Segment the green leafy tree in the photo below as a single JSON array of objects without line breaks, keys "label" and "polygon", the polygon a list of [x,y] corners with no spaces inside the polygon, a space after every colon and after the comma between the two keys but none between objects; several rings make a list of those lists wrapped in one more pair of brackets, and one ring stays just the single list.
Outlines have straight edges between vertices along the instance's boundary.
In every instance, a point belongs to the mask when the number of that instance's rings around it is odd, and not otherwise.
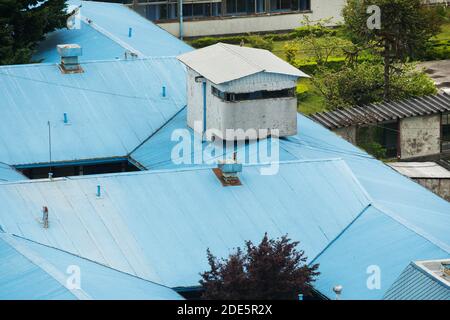
[{"label": "green leafy tree", "polygon": [[65,27],[67,18],[65,0],[49,0],[45,1],[29,0],[0,0],[0,64],[18,64],[30,62],[38,42],[43,39],[45,34],[59,28]]},{"label": "green leafy tree", "polygon": [[[384,100],[384,87],[383,78],[384,68],[382,64],[368,62],[365,62],[354,65],[347,65],[337,71],[321,68],[311,80],[313,84],[321,93],[325,97],[326,107],[329,110],[359,105],[363,105],[376,102],[380,102]],[[413,96],[419,96],[432,94],[436,93],[436,88],[432,80],[424,73],[416,68],[414,64],[395,65],[398,70],[395,74],[391,76],[391,85],[392,91],[390,95],[390,99],[404,99]]]},{"label": "green leafy tree", "polygon": [[308,16],[305,16],[302,22],[303,26],[297,29],[296,30],[297,34],[302,34],[298,42],[298,49],[307,59],[315,61],[319,66],[327,63],[331,57],[340,56],[344,56],[344,49],[354,47],[351,41],[344,39],[336,35],[336,31],[326,26],[330,19],[322,19],[315,21],[310,20]]},{"label": "green leafy tree", "polygon": [[296,55],[297,55],[299,49],[299,45],[298,42],[294,41],[289,41],[283,47],[286,59],[287,62],[293,65],[295,64]]},{"label": "green leafy tree", "polygon": [[234,300],[247,299],[297,299],[297,295],[301,293],[306,295],[310,294],[312,285],[318,275],[318,264],[307,266],[305,253],[296,249],[298,242],[293,242],[286,236],[276,239],[271,239],[265,234],[260,244],[256,246],[250,241],[246,241],[246,248],[245,252],[239,248],[226,259],[217,259],[208,249],[207,254],[210,270],[203,273],[200,283],[204,290],[203,299],[230,299]]},{"label": "green leafy tree", "polygon": [[[346,6],[343,11],[346,31],[354,43],[359,45],[363,48],[371,48],[374,54],[379,55],[383,58],[384,69],[383,76],[383,90],[384,98],[388,99],[393,97],[394,92],[391,81],[394,74],[399,71],[396,64],[400,62],[404,62],[421,50],[422,50],[428,39],[439,32],[442,21],[441,17],[436,10],[424,5],[422,0],[348,0]],[[367,8],[372,5],[377,6],[380,10],[380,27],[373,25],[369,28],[368,23],[371,13],[367,13]]]}]

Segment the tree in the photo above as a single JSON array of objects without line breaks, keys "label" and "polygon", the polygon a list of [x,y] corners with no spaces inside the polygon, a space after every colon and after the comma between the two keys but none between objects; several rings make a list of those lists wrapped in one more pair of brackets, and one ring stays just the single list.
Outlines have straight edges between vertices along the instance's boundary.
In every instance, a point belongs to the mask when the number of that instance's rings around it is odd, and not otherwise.
[{"label": "tree", "polygon": [[0,64],[17,64],[30,62],[36,46],[39,41],[43,39],[45,34],[54,30],[65,26],[67,18],[65,0],[49,0],[45,1],[31,0],[0,0]]},{"label": "tree", "polygon": [[322,19],[312,22],[308,16],[304,16],[302,23],[303,26],[296,29],[296,33],[299,38],[298,45],[298,50],[306,56],[316,62],[319,66],[328,63],[331,57],[344,55],[344,49],[353,47],[351,41],[342,38],[336,35],[336,31],[326,26],[330,21],[330,19]]},{"label": "tree", "polygon": [[[384,100],[384,89],[383,78],[384,68],[382,64],[370,62],[363,62],[353,65],[347,65],[336,71],[324,68],[319,69],[315,77],[311,78],[312,83],[322,94],[325,98],[326,108],[329,110],[359,105],[363,105],[376,102],[380,102]],[[390,99],[394,100],[401,99],[405,99],[414,96],[418,96],[434,94],[437,91],[433,82],[425,73],[417,69],[414,64],[405,64],[403,65],[394,65],[398,71],[392,75],[390,80],[392,91],[390,95]]]},{"label": "tree", "polygon": [[251,241],[246,241],[246,251],[244,252],[239,248],[226,259],[218,259],[207,249],[207,256],[210,270],[203,273],[200,282],[204,290],[203,298],[208,299],[296,299],[299,292],[306,295],[310,294],[312,285],[318,275],[318,263],[311,266],[306,265],[307,256],[304,256],[304,251],[296,249],[298,242],[291,241],[286,235],[276,239],[269,239],[266,233],[258,246],[253,245]]},{"label": "tree", "polygon": [[[385,99],[392,98],[391,78],[398,70],[395,64],[399,62],[403,62],[414,55],[423,48],[428,39],[439,32],[442,19],[435,9],[429,7],[424,5],[422,0],[348,0],[347,4],[343,11],[343,15],[345,22],[345,27],[352,41],[364,48],[371,48],[375,54],[380,55],[383,59],[384,68],[383,75],[384,82],[383,93]],[[371,13],[367,13],[368,7],[375,5],[380,9],[380,27],[373,25],[369,28],[368,23]]]}]

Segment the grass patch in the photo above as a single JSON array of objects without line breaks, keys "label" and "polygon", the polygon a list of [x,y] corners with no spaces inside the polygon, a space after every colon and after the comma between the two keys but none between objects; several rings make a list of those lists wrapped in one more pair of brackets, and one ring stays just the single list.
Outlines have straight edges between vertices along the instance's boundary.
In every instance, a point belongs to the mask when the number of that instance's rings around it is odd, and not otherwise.
[{"label": "grass patch", "polygon": [[297,87],[298,107],[298,111],[306,115],[318,112],[325,111],[325,100],[321,93],[313,86],[310,79],[304,79],[299,80]]}]

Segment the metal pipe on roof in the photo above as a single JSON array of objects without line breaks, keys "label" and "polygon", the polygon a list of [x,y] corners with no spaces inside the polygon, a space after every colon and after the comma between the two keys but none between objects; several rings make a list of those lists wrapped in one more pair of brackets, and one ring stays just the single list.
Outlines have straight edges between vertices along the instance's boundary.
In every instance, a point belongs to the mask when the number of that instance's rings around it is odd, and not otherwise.
[{"label": "metal pipe on roof", "polygon": [[182,41],[184,36],[183,33],[183,0],[179,0],[179,37]]},{"label": "metal pipe on roof", "polygon": [[203,91],[203,139],[205,138],[207,126],[206,125],[206,121],[207,119],[206,114],[207,110],[206,103],[206,92],[207,94],[206,85],[206,79],[204,79],[202,83]]}]

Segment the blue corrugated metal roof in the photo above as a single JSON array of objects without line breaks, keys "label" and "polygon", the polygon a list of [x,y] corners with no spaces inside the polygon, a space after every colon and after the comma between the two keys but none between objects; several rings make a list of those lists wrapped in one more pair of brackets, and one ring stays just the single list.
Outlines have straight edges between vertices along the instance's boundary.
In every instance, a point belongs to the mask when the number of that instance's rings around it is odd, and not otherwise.
[{"label": "blue corrugated metal roof", "polygon": [[[346,162],[361,186],[369,195],[372,206],[368,212],[363,214],[328,247],[318,261],[322,264],[318,287],[326,296],[333,297],[332,287],[337,284],[344,284],[344,298],[356,298],[363,299],[380,298],[400,273],[402,268],[414,259],[444,258],[450,255],[450,235],[447,230],[450,223],[450,204],[416,183],[400,175],[390,168],[306,117],[298,115],[298,132],[296,136],[280,139],[280,160],[300,159],[310,160],[328,157],[340,157]],[[181,166],[173,164],[170,157],[171,151],[177,141],[170,141],[170,134],[176,128],[186,128],[186,113],[184,109],[170,122],[130,155],[147,168],[175,168]],[[370,264],[379,264],[382,268],[384,283],[381,290],[370,291],[365,287],[366,269]],[[395,241],[397,246],[395,250],[391,250]],[[396,252],[391,257],[388,252]],[[316,202],[318,208],[320,202]]]},{"label": "blue corrugated metal roof", "polygon": [[[279,173],[272,176],[260,175],[260,166],[245,166],[241,175],[242,187],[223,187],[210,168],[190,170],[175,170],[119,174],[38,181],[27,183],[8,183],[0,185],[0,224],[5,231],[23,236],[47,245],[53,246],[135,275],[172,287],[198,285],[199,272],[207,269],[206,248],[211,248],[215,254],[225,257],[233,247],[242,245],[244,240],[259,241],[265,231],[271,236],[279,236],[288,233],[292,238],[301,241],[301,246],[311,258],[325,248],[368,204],[368,199],[343,161],[336,159],[328,160],[300,161],[281,164]],[[44,229],[34,220],[40,217],[42,205],[49,207],[50,229]],[[99,200],[96,195],[97,184],[102,187],[102,196]]]},{"label": "blue corrugated metal roof", "polygon": [[[140,57],[175,56],[190,51],[192,48],[127,7],[121,4],[89,1],[78,1],[72,0],[67,3],[74,6],[82,5],[80,12],[82,17],[81,28],[72,30],[64,29],[50,33],[40,45],[34,59],[46,62],[59,62],[60,58],[56,51],[56,44],[77,43],[83,47],[82,61],[101,60],[123,58],[125,51],[134,51]],[[129,28],[132,28],[132,37],[128,36]],[[91,20],[89,24],[86,19]]]},{"label": "blue corrugated metal roof", "polygon": [[13,181],[26,180],[27,178],[19,172],[15,170],[15,169],[8,165],[0,162],[0,182],[3,181]]},{"label": "blue corrugated metal roof", "polygon": [[[182,298],[172,289],[106,267],[71,254],[24,239],[0,232],[0,300],[11,299],[56,299],[60,300],[73,299],[153,299],[177,300]],[[68,280],[71,284],[70,278],[73,274],[75,266],[79,271],[80,288],[71,289],[66,286]]]},{"label": "blue corrugated metal roof", "polygon": [[427,272],[422,269],[415,262],[411,262],[403,271],[386,293],[384,297],[385,300],[450,300],[450,286],[432,276]]},{"label": "blue corrugated metal roof", "polygon": [[[49,161],[47,121],[51,121],[52,141],[52,161],[68,161],[125,156],[165,123],[185,105],[185,90],[179,90],[185,86],[185,68],[174,58],[159,57],[134,60],[124,60],[82,63],[84,72],[79,74],[63,74],[56,64],[41,64],[0,67],[0,98],[2,102],[0,113],[0,160],[11,165],[45,163]],[[67,113],[69,126],[63,122],[63,113]],[[166,87],[167,97],[162,96],[162,86]]]},{"label": "blue corrugated metal roof", "polygon": [[[449,253],[443,250],[428,240],[402,224],[396,221],[375,207],[371,207],[364,213],[313,262],[321,264],[319,269],[321,273],[314,287],[329,297],[335,297],[332,288],[337,285],[343,285],[342,299],[382,299],[385,293],[401,272],[412,260],[450,257]],[[368,287],[367,282],[372,274],[370,266],[377,266],[380,271],[380,288]]]}]

